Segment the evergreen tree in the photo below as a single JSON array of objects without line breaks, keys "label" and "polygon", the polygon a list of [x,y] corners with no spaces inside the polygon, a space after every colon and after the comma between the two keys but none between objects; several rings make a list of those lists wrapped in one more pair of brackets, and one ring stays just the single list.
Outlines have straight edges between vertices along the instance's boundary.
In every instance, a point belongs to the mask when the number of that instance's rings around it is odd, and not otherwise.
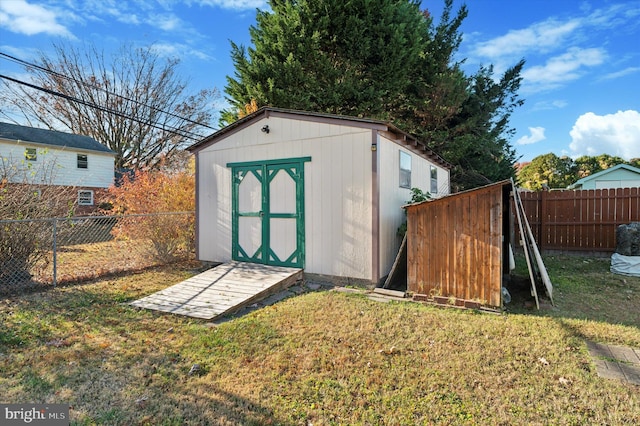
[{"label": "evergreen tree", "polygon": [[226,91],[231,107],[221,114],[221,125],[232,123],[252,104],[374,118],[389,121],[419,138],[454,165],[452,180],[455,188],[464,189],[511,177],[516,155],[508,140],[511,133],[508,124],[510,113],[523,102],[517,97],[523,61],[511,68],[496,82],[492,66],[481,67],[475,75],[467,76],[454,58],[462,39],[460,27],[467,14],[465,5],[452,14],[452,0],[447,0],[439,22],[435,26],[429,12],[421,11],[419,0],[353,0],[348,2],[333,0],[270,0],[271,11],[258,11],[256,26],[250,28],[253,47],[246,48],[232,43],[232,56],[235,66],[235,77],[228,77]]},{"label": "evergreen tree", "polygon": [[412,70],[418,66],[428,22],[420,12],[417,3],[411,1],[385,0],[362,0],[346,2],[331,0],[302,0],[298,1],[274,0],[270,2],[272,12],[257,11],[257,26],[249,28],[254,47],[247,49],[232,42],[232,58],[236,68],[235,78],[229,77],[226,92],[232,108],[222,113],[222,124],[227,124],[237,119],[237,113],[253,100],[260,106],[268,105],[286,108],[359,116],[380,117],[388,109],[396,94],[404,92],[410,81]]}]

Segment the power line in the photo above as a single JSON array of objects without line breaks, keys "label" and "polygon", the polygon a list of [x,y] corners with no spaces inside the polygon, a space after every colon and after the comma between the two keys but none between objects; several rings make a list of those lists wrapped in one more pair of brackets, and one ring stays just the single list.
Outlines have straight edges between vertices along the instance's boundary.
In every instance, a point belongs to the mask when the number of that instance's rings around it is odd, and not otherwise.
[{"label": "power line", "polygon": [[198,141],[202,139],[202,137],[193,132],[181,130],[174,128],[172,129],[159,126],[149,121],[144,121],[117,111],[68,95],[49,89],[42,87],[0,74],[0,78],[8,80],[52,95],[60,97],[69,101],[75,102],[108,113],[146,125],[156,129],[169,132],[190,140]]},{"label": "power line", "polygon": [[120,94],[108,90],[89,83],[85,81],[79,81],[75,78],[66,75],[51,69],[43,67],[37,64],[26,61],[0,51],[0,57],[14,62],[24,66],[34,68],[73,82],[77,84],[81,84],[96,90],[100,90],[110,95],[118,97],[130,102],[133,102],[143,106],[163,113],[188,122],[194,124],[214,130],[218,130],[211,126],[183,117],[171,112],[163,110],[159,108],[151,106],[137,100],[129,98]]}]

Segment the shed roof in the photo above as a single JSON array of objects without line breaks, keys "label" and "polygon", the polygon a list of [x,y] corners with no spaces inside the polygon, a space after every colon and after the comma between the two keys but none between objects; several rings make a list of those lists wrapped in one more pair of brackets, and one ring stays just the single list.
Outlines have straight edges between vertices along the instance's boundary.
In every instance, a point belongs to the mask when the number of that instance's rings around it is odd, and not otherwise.
[{"label": "shed roof", "polygon": [[570,188],[582,185],[589,181],[603,176],[620,169],[624,169],[637,174],[640,176],[640,169],[627,164],[620,164],[593,174],[580,179],[570,186]]},{"label": "shed roof", "polygon": [[347,125],[355,127],[368,128],[390,133],[396,142],[417,148],[422,156],[429,159],[444,168],[451,169],[452,165],[427,147],[425,143],[421,141],[391,124],[379,120],[357,117],[285,109],[270,107],[263,107],[257,111],[238,120],[206,137],[186,149],[192,152],[197,152],[219,141],[223,136],[231,134],[263,118],[278,117],[334,124]]},{"label": "shed roof", "polygon": [[464,197],[470,193],[477,192],[490,189],[498,186],[513,185],[513,181],[511,179],[507,179],[480,187],[475,188],[443,196],[435,199],[431,199],[415,203],[409,204],[402,206],[402,208],[407,209],[419,206],[426,203],[433,203],[446,202],[456,198]]},{"label": "shed roof", "polygon": [[115,155],[115,152],[88,136],[74,134],[25,126],[2,122],[0,122],[0,138],[5,139],[59,147],[74,148],[84,150],[100,152],[101,153]]}]

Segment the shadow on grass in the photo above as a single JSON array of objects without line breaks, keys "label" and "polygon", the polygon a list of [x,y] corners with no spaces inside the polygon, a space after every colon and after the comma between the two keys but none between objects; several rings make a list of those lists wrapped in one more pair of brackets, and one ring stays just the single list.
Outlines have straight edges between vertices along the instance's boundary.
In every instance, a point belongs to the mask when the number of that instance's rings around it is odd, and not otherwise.
[{"label": "shadow on grass", "polygon": [[71,413],[72,418],[76,418],[70,425],[87,425],[100,424],[123,425],[135,424],[142,425],[270,425],[294,426],[294,424],[278,418],[271,409],[231,392],[225,391],[214,385],[210,384],[205,386],[207,393],[195,395],[183,386],[174,386],[160,394],[146,393],[128,404],[122,402],[126,395],[121,395],[119,403],[117,407],[104,406],[94,410],[90,403],[74,407]]}]

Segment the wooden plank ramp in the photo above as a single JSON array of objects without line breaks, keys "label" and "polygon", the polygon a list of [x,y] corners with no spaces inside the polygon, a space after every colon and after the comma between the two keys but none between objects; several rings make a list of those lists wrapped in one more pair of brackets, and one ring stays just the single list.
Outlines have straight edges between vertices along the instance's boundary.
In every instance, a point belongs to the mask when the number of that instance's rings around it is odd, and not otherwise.
[{"label": "wooden plank ramp", "polygon": [[131,306],[210,320],[231,313],[287,288],[302,279],[302,269],[241,262],[234,261],[221,264],[204,272],[177,284],[130,303]]}]

